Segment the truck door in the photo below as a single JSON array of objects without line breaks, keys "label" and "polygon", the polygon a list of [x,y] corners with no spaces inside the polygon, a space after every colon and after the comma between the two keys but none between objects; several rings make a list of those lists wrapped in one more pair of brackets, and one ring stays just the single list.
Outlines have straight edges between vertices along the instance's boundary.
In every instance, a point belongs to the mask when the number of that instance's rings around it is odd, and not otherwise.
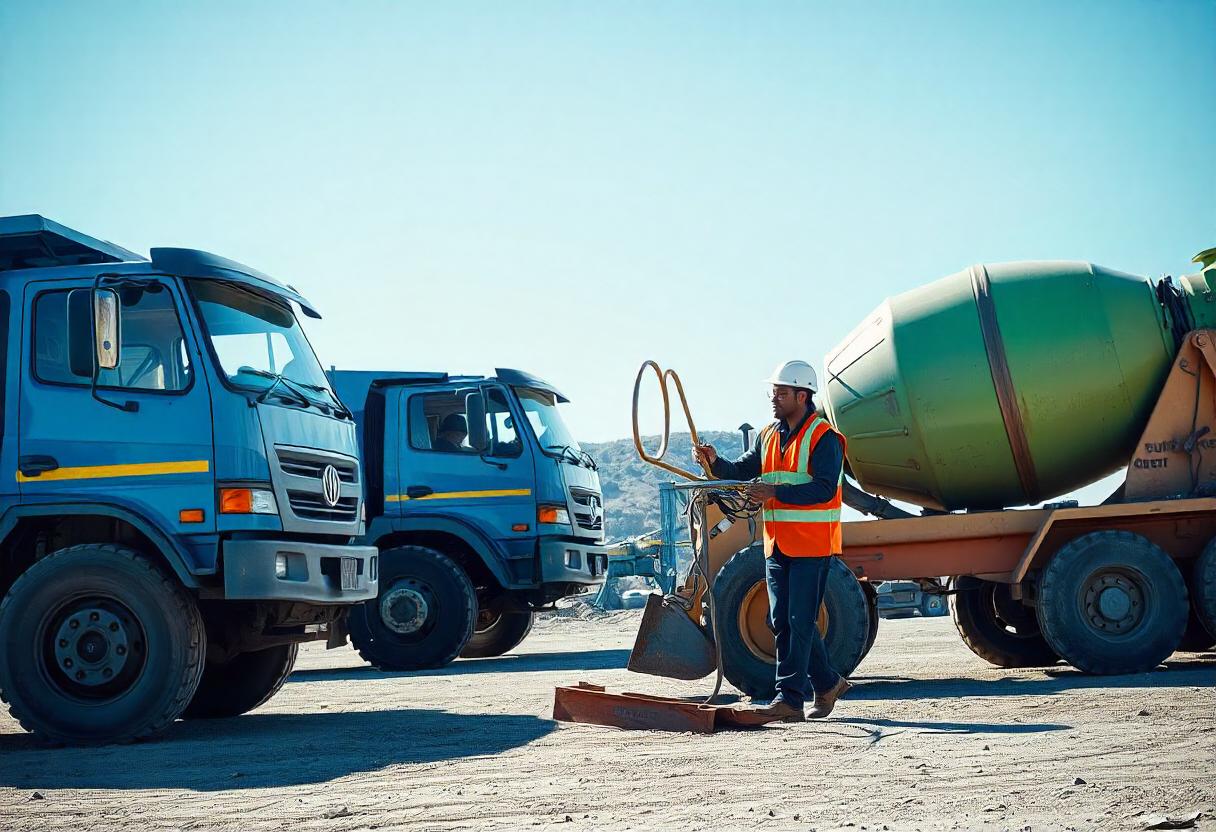
[{"label": "truck door", "polygon": [[183,298],[174,279],[153,277],[114,286],[119,298],[119,363],[115,368],[99,370],[96,398],[91,391],[89,377],[73,374],[68,352],[68,299],[71,289],[92,290],[92,280],[30,283],[24,297],[25,330],[20,391],[20,434],[17,478],[23,501],[83,501],[122,506],[144,517],[165,532],[186,534],[215,531],[212,435],[210,397],[198,346],[185,322]]},{"label": "truck door", "polygon": [[482,534],[503,544],[506,552],[523,551],[522,541],[527,541],[527,554],[531,556],[531,539],[536,533],[533,460],[516,428],[515,418],[503,389],[496,385],[473,386],[430,390],[408,387],[400,389],[403,438],[399,466],[400,494],[386,496],[386,507],[397,506],[400,515],[441,512],[456,515],[475,526]]}]

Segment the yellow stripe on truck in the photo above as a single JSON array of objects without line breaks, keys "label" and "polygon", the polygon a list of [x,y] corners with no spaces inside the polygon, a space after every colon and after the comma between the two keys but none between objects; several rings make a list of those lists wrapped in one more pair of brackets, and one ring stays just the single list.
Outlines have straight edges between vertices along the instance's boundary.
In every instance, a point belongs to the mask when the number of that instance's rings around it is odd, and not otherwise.
[{"label": "yellow stripe on truck", "polygon": [[469,499],[514,496],[531,496],[531,489],[502,489],[500,490],[464,491],[444,492],[437,492],[421,497],[412,498],[407,495],[385,495],[386,502],[398,502],[412,500],[452,499]]},{"label": "yellow stripe on truck", "polygon": [[35,476],[28,476],[17,470],[16,477],[18,482],[31,482],[148,476],[193,473],[207,473],[209,469],[209,460],[192,460],[188,461],[160,462],[92,466],[62,467],[43,472]]}]

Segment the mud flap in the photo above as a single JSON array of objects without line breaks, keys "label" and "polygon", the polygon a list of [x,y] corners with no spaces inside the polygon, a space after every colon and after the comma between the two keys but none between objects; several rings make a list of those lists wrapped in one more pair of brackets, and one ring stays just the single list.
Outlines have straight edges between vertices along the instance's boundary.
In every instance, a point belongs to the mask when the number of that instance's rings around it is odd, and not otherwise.
[{"label": "mud flap", "polygon": [[716,670],[716,658],[712,640],[699,625],[693,622],[683,607],[677,602],[656,594],[648,597],[641,624],[626,668],[632,671],[670,678],[692,680],[702,678]]}]

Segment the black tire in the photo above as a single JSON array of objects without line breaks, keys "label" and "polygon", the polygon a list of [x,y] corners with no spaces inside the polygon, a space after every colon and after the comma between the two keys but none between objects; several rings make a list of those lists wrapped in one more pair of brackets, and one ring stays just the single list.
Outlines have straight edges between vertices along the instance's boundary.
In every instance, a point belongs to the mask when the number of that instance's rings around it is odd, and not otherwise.
[{"label": "black tire", "polygon": [[922,617],[937,617],[945,615],[949,612],[947,600],[943,595],[931,593],[923,593],[921,600],[918,606],[918,609]]},{"label": "black tire", "polygon": [[954,594],[950,596],[949,611],[964,643],[976,655],[997,667],[1012,668],[1049,666],[1058,663],[1059,657],[1043,637],[1034,610],[1013,599],[1008,586],[964,576],[957,579]]},{"label": "black tire", "polygon": [[176,579],[139,552],[115,545],[86,544],[57,551],[37,562],[17,579],[0,605],[0,695],[24,729],[53,742],[85,745],[126,742],[147,737],[164,729],[182,713],[200,682],[206,648],[206,635],[197,605]]},{"label": "black tire", "polygon": [[[754,546],[736,553],[719,571],[714,584],[714,603],[723,624],[719,627],[724,677],[737,689],[755,698],[771,698],[775,692],[775,664],[757,655],[744,640],[738,626],[739,611],[747,594],[755,584],[765,580],[764,554],[762,548]],[[828,626],[825,643],[831,664],[836,671],[848,677],[862,661],[871,631],[869,605],[864,590],[847,566],[837,558],[832,561],[824,603],[828,612]]]},{"label": "black tire", "polygon": [[1192,603],[1193,611],[1210,635],[1216,637],[1216,539],[1209,542],[1194,565],[1191,578]]},{"label": "black tire", "polygon": [[862,661],[869,654],[876,640],[881,619],[877,603],[877,590],[871,582],[860,583],[865,594],[868,607],[869,633],[862,654]]},{"label": "black tire", "polygon": [[488,601],[484,609],[479,609],[473,634],[460,654],[464,658],[483,658],[501,656],[518,646],[528,635],[533,625],[534,615],[531,610],[511,609],[507,607],[505,598],[499,596]]},{"label": "black tire", "polygon": [[1198,612],[1192,603],[1188,618],[1186,629],[1176,651],[1185,652],[1206,652],[1216,647],[1216,640],[1207,629],[1199,617]]},{"label": "black tire", "polygon": [[206,719],[238,716],[254,709],[265,703],[281,689],[291,672],[298,654],[299,644],[287,644],[239,654],[225,662],[206,662],[201,682],[182,716],[188,719]]},{"label": "black tire", "polygon": [[408,545],[382,552],[379,558],[379,598],[354,606],[349,615],[349,627],[352,644],[366,661],[384,670],[418,670],[444,667],[460,655],[473,633],[477,609],[476,591],[469,577],[457,563],[440,551],[420,546]]},{"label": "black tire", "polygon": [[1185,629],[1188,613],[1187,589],[1180,571],[1166,552],[1142,536],[1122,531],[1101,531],[1087,534],[1070,541],[1051,557],[1042,574],[1039,587],[1038,619],[1046,641],[1065,661],[1086,672],[1104,675],[1149,672],[1176,650]]}]

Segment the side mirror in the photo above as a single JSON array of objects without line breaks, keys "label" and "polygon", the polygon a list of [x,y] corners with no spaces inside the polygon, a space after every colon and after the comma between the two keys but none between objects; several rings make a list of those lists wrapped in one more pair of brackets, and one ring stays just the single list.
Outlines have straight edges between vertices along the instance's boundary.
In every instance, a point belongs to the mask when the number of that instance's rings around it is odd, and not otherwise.
[{"label": "side mirror", "polygon": [[120,359],[119,347],[120,339],[120,304],[117,292],[111,289],[76,289],[69,292],[67,306],[67,320],[69,365],[73,375],[92,378],[94,373],[94,361],[99,369],[113,369],[118,366]]},{"label": "side mirror", "polygon": [[480,392],[466,394],[465,401],[466,416],[468,431],[468,441],[470,446],[479,452],[483,453],[487,450],[488,442],[488,436],[486,428],[486,409],[484,395]]}]

